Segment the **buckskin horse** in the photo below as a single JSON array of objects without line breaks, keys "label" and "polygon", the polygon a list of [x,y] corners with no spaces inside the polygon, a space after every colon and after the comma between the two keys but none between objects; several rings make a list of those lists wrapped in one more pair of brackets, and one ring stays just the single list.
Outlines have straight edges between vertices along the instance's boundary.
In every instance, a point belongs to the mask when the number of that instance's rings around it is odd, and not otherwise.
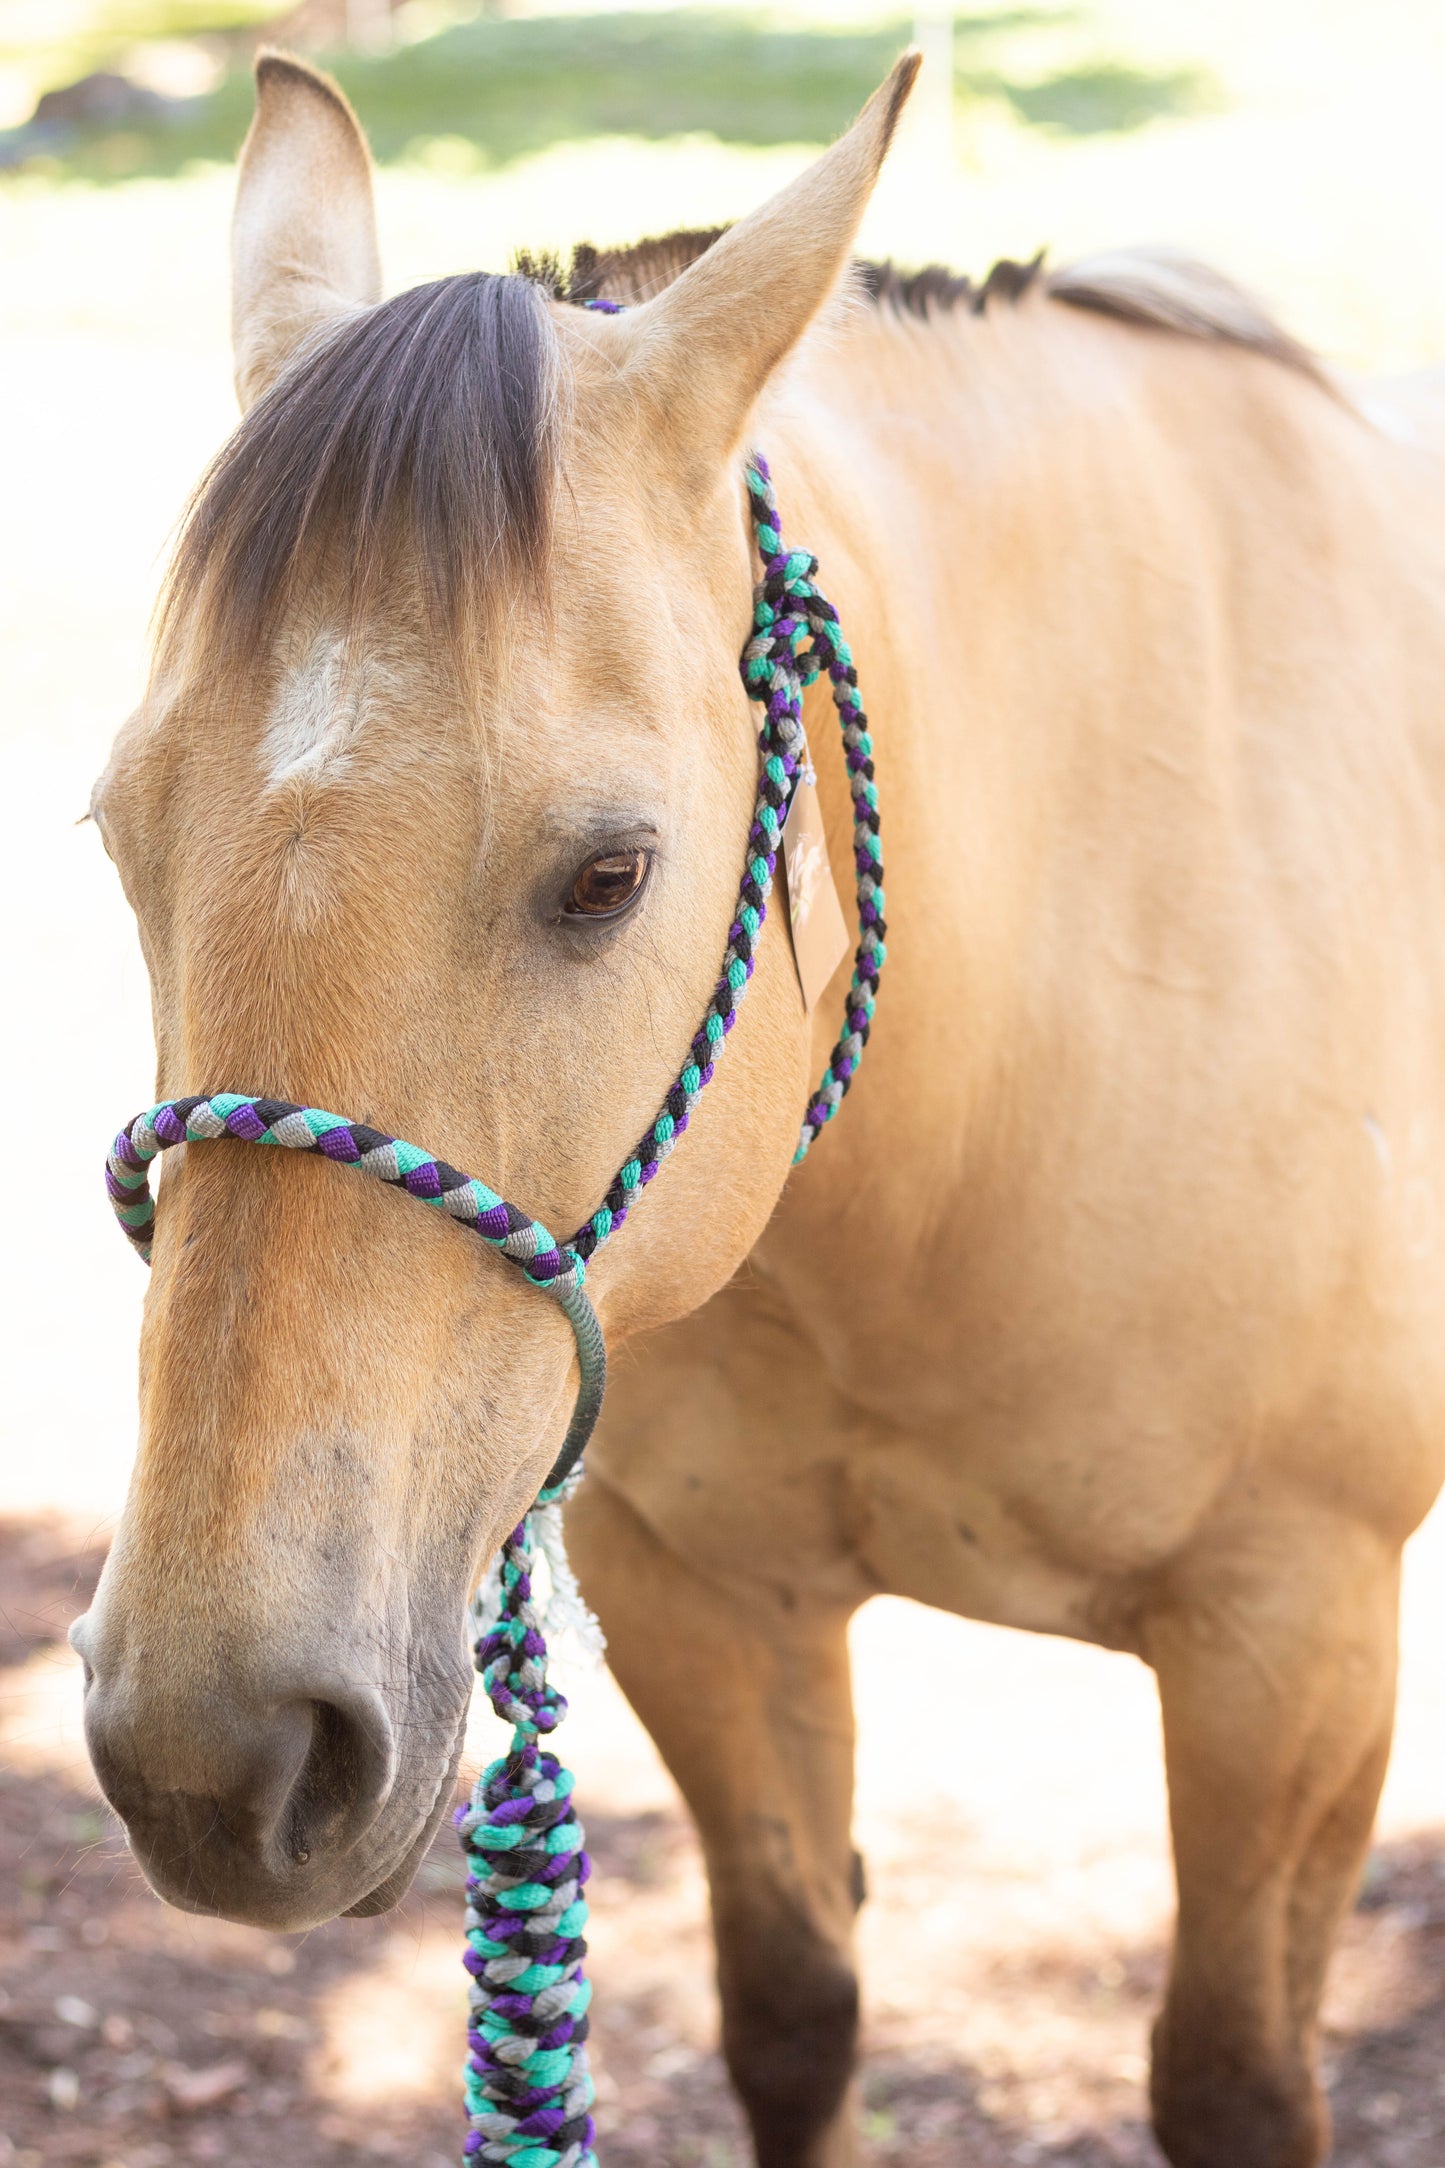
[{"label": "buckskin horse", "polygon": [[[849,1616],[876,1591],[1139,1655],[1158,1676],[1179,1897],[1177,1936],[1152,2064],[1154,2126],[1174,2168],[1310,2168],[1329,2144],[1315,2035],[1329,1948],[1359,1875],[1390,1745],[1400,1549],[1433,1500],[1445,1458],[1441,1189],[1445,1174],[1445,411],[1427,379],[1373,411],[1216,274],[1134,254],[965,280],[849,265],[856,229],[917,63],[907,59],[831,151],[731,230],[381,296],[367,149],[345,100],[306,66],[269,54],[240,171],[233,316],[243,422],[202,485],[172,567],[147,699],[121,734],[94,808],[138,918],[153,985],[161,1092],[243,1089],[344,1109],[479,1168],[556,1227],[589,1212],[671,1081],[718,971],[757,782],[756,721],[737,672],[753,604],[743,460],[767,452],[790,538],[817,553],[873,714],[889,873],[889,966],[867,1063],[832,1132],[789,1178],[801,1111],[832,1039],[838,989],[807,1012],[783,931],[761,938],[749,1002],[686,1143],[588,1279],[611,1340],[630,1342],[569,1528],[619,1676],[697,1817],[711,1882],[727,2056],[765,2168],[835,2168],[855,2157]],[[390,1907],[406,1888],[449,1798],[470,1680],[460,1627],[466,1595],[557,1453],[574,1386],[566,1322],[502,1261],[329,1167],[223,1144],[180,1152],[165,1181],[143,1334],[140,1455],[98,1599],[78,1628],[94,1764],[152,1883],[175,1903],[281,1929]],[[807,708],[831,853],[849,873],[850,803],[823,686]]]}]

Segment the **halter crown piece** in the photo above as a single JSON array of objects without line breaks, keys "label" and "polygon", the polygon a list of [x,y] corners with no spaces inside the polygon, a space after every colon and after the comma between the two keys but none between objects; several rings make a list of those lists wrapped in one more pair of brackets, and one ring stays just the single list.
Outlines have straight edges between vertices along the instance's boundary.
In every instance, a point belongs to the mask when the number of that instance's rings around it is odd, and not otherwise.
[{"label": "halter crown piece", "polygon": [[859,939],[843,1029],[805,1114],[793,1163],[803,1158],[848,1091],[869,1035],[885,948],[884,896],[872,748],[850,652],[807,553],[784,550],[768,465],[756,454],[746,468],[749,511],[764,571],[740,668],[748,696],[766,706],[759,741],[761,774],[735,917],[710,1005],[660,1111],[590,1218],[562,1245],[540,1222],[425,1150],[335,1114],[249,1094],[221,1093],[162,1101],[136,1117],[117,1136],[106,1167],[111,1204],[134,1247],[149,1262],[155,1210],[149,1187],[149,1163],[170,1146],[229,1138],[320,1155],[405,1191],[457,1221],[510,1258],[530,1284],[559,1303],[574,1331],[581,1383],[561,1452],[532,1510],[506,1539],[490,1578],[491,1603],[473,1607],[474,1661],[496,1714],[514,1728],[509,1752],[485,1769],[456,1821],[466,1855],[469,2006],[464,2161],[516,2168],[597,2168],[586,2043],[591,1989],[582,1972],[589,1864],[571,1797],[574,1778],[540,1742],[565,1716],[567,1701],[548,1680],[544,1618],[532,1585],[537,1545],[549,1556],[553,1595],[575,1591],[560,1542],[560,1503],[580,1479],[579,1461],[601,1407],[605,1377],[604,1336],[584,1287],[587,1262],[618,1228],[681,1136],[720,1056],[752,974],[785,821],[807,757],[801,710],[803,688],[826,674],[840,721],[853,803]]}]

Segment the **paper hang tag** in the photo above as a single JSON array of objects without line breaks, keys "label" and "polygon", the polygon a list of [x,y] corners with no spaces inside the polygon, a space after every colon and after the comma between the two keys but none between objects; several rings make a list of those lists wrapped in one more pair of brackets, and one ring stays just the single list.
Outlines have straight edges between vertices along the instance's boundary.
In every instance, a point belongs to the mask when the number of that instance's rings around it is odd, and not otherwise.
[{"label": "paper hang tag", "polygon": [[805,757],[804,771],[794,789],[784,829],[781,861],[793,954],[806,1011],[810,1013],[850,949],[850,939],[830,865],[816,785]]}]

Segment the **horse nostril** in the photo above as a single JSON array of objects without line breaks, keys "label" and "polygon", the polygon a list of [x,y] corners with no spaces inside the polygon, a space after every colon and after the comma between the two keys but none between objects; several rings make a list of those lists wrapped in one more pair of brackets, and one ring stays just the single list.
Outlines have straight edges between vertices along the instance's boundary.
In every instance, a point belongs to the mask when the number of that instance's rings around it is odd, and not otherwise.
[{"label": "horse nostril", "polygon": [[391,1725],[380,1695],[363,1689],[311,1703],[311,1739],[305,1759],[287,1798],[278,1835],[284,1852],[295,1866],[307,1866],[314,1852],[330,1854],[357,1840],[377,1817],[390,1791],[395,1769],[395,1749]]},{"label": "horse nostril", "polygon": [[244,1695],[200,1691],[183,1673],[171,1694],[158,1693],[149,1672],[138,1682],[132,1667],[109,1659],[103,1636],[95,1646],[97,1681],[86,1701],[87,1736],[102,1789],[127,1826],[134,1855],[159,1891],[185,1906],[272,1925],[326,1914],[323,1895],[349,1855],[364,1847],[392,1795],[397,1765],[396,1737],[381,1692],[371,1681],[341,1669],[271,1677],[267,1693],[253,1676]]}]

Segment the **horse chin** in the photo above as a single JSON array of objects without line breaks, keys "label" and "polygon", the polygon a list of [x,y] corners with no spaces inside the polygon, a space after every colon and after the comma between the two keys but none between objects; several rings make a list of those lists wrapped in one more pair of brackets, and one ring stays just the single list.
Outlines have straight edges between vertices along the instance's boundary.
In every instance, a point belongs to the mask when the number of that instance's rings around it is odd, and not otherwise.
[{"label": "horse chin", "polygon": [[444,1814],[454,1785],[465,1738],[467,1709],[463,1706],[451,1752],[434,1800],[416,1837],[394,1869],[363,1898],[347,1908],[341,1916],[355,1918],[374,1916],[395,1908],[407,1894]]}]

